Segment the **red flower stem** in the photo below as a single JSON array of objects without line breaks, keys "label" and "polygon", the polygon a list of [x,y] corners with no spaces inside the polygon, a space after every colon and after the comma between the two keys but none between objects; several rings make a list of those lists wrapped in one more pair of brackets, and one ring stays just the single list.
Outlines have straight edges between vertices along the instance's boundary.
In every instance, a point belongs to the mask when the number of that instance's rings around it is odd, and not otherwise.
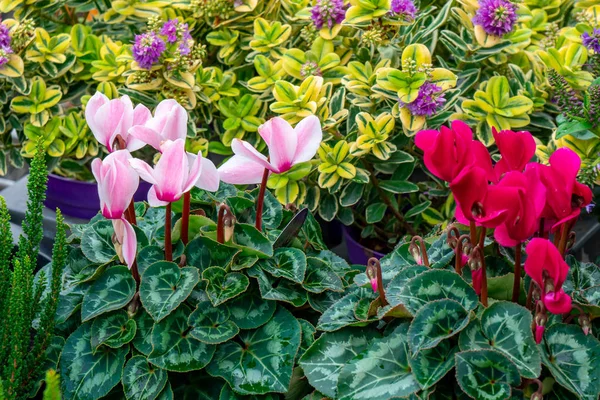
[{"label": "red flower stem", "polygon": [[522,248],[521,243],[518,243],[515,250],[514,278],[513,285],[512,302],[518,303],[520,295],[521,268],[521,256]]},{"label": "red flower stem", "polygon": [[219,207],[217,223],[217,242],[221,244],[225,242],[224,221],[224,219],[225,213],[228,207],[225,204],[221,204]]},{"label": "red flower stem", "polygon": [[481,300],[484,307],[488,307],[488,291],[487,276],[485,259],[484,250],[484,246],[486,235],[486,228],[481,226],[481,234],[478,246],[480,247],[481,251],[481,259],[482,277]]},{"label": "red flower stem", "polygon": [[372,257],[368,261],[368,265],[376,269],[377,288],[379,293],[380,304],[383,308],[389,304],[386,298],[385,292],[383,284],[382,271],[380,263],[377,258]]},{"label": "red flower stem", "polygon": [[476,226],[474,221],[470,221],[470,236],[471,242],[474,246],[476,242],[477,244]]},{"label": "red flower stem", "polygon": [[189,238],[189,226],[190,212],[191,196],[191,192],[188,192],[183,195],[183,209],[182,214],[181,235],[181,239],[184,245],[187,245]]},{"label": "red flower stem", "polygon": [[564,223],[561,227],[560,239],[558,247],[558,249],[562,257],[564,258],[566,250],[567,239],[569,235],[568,233],[570,230],[570,223],[566,222],[568,223]]},{"label": "red flower stem", "polygon": [[165,240],[164,238],[165,246],[165,257],[166,261],[172,261],[172,244],[171,229],[172,225],[171,216],[171,203],[168,203],[166,207],[165,222]]},{"label": "red flower stem", "polygon": [[545,220],[544,218],[540,218],[539,225],[539,230],[537,234],[537,237],[543,238],[544,236],[544,232]]},{"label": "red flower stem", "polygon": [[264,197],[268,178],[269,174],[269,169],[265,168],[262,179],[258,196],[257,200],[256,217],[256,221],[255,226],[258,231],[262,231],[262,217],[264,202]]}]

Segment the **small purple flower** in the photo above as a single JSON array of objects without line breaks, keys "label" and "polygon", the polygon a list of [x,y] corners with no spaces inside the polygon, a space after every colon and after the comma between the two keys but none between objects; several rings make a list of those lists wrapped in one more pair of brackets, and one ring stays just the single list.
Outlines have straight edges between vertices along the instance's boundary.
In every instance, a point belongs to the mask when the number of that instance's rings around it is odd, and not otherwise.
[{"label": "small purple flower", "polygon": [[593,30],[592,34],[585,32],[582,35],[583,45],[587,48],[594,51],[595,53],[600,54],[600,28],[598,28]]},{"label": "small purple flower", "polygon": [[138,63],[141,68],[147,69],[151,69],[152,66],[159,61],[160,57],[166,48],[165,42],[154,32],[147,32],[147,33],[136,35],[132,51],[134,60]]},{"label": "small purple flower", "polygon": [[168,43],[173,43],[177,41],[177,29],[178,23],[179,23],[177,18],[170,20],[163,24],[162,29],[161,27],[160,34],[167,37],[166,38],[166,39]]},{"label": "small purple flower", "polygon": [[474,24],[482,26],[485,32],[490,35],[498,36],[502,36],[512,31],[517,20],[517,13],[516,15],[517,6],[509,0],[479,0],[479,7],[473,20]]},{"label": "small purple flower", "polygon": [[4,48],[6,47],[10,47],[11,43],[11,38],[9,32],[9,28],[5,25],[0,22],[0,47]]},{"label": "small purple flower", "polygon": [[180,45],[179,45],[178,49],[181,55],[187,55],[190,53],[191,49],[191,45],[193,44],[193,40],[191,34],[190,35],[188,24],[186,23],[187,24],[182,24],[182,36]]},{"label": "small purple flower", "polygon": [[390,10],[390,14],[393,16],[398,16],[402,19],[410,21],[414,21],[417,11],[417,9],[412,0],[392,0]]},{"label": "small purple flower", "polygon": [[593,203],[591,203],[585,207],[586,210],[588,214],[592,212],[592,211],[595,206],[595,204]]},{"label": "small purple flower", "polygon": [[13,52],[11,48],[7,46],[0,46],[0,66],[1,66],[9,62],[10,56]]},{"label": "small purple flower", "polygon": [[346,11],[343,0],[316,0],[315,4],[311,11],[313,23],[317,29],[321,29],[325,25],[331,29],[335,24],[339,24],[344,20]]},{"label": "small purple flower", "polygon": [[419,88],[419,92],[416,100],[411,103],[405,104],[407,103],[400,102],[401,106],[405,107],[410,111],[412,115],[421,116],[431,116],[436,113],[439,107],[443,105],[446,101],[442,92],[442,88],[431,82],[426,82]]}]

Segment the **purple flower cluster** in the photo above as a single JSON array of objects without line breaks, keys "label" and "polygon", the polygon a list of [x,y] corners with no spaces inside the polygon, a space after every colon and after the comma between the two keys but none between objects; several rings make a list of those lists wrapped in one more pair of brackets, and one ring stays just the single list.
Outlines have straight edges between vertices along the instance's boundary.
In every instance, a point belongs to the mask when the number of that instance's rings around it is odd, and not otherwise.
[{"label": "purple flower cluster", "polygon": [[412,0],[392,0],[390,10],[390,14],[393,16],[398,16],[404,20],[413,21],[415,18],[417,11],[417,9]]},{"label": "purple flower cluster", "polygon": [[166,39],[168,43],[173,43],[177,41],[177,28],[179,23],[177,18],[175,18],[164,23],[160,31],[160,35],[166,36]]},{"label": "purple flower cluster", "polygon": [[594,51],[595,53],[600,54],[600,28],[596,28],[598,29],[594,29],[592,33],[584,32],[582,36],[583,45],[587,48]]},{"label": "purple flower cluster", "polygon": [[512,31],[517,21],[517,5],[508,0],[479,0],[479,7],[473,20],[474,24],[482,26],[485,32],[490,35],[498,36],[502,36]]},{"label": "purple flower cluster", "polygon": [[431,116],[435,114],[439,107],[443,105],[446,101],[442,92],[442,88],[431,82],[426,82],[419,88],[419,92],[416,100],[408,104],[400,102],[401,106],[405,107],[410,111],[412,115],[421,116]]},{"label": "purple flower cluster", "polygon": [[335,24],[339,24],[344,20],[346,11],[343,0],[317,0],[311,11],[313,23],[317,29],[321,29],[325,24],[328,28],[332,28]]},{"label": "purple flower cluster", "polygon": [[177,42],[179,38],[177,33],[179,33],[181,37],[181,41],[178,47],[179,53],[183,55],[189,54],[191,50],[191,45],[192,39],[191,35],[189,31],[189,27],[187,23],[179,23],[178,19],[176,18],[165,22],[160,30],[160,34],[166,37],[166,41],[171,44]]},{"label": "purple flower cluster", "polygon": [[158,62],[166,47],[165,41],[154,32],[148,32],[142,34],[136,35],[132,51],[134,60],[138,63],[141,68],[150,69],[154,64]]},{"label": "purple flower cluster", "polygon": [[0,22],[0,66],[6,64],[9,60],[9,55],[14,52],[11,47],[11,38],[9,32],[9,28],[5,25]]}]

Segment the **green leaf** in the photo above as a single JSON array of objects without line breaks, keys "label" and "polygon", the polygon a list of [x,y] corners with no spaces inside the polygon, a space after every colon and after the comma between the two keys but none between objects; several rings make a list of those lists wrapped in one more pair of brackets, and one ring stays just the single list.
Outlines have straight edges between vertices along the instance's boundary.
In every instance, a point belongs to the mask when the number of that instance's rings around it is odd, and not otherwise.
[{"label": "green leaf", "polygon": [[288,389],[291,379],[295,356],[300,344],[301,328],[297,320],[284,308],[280,307],[269,322],[257,330],[241,332],[239,336],[244,348],[239,343],[232,341],[219,345],[218,349],[213,360],[206,369],[210,375],[224,378],[236,392],[244,394],[264,394],[270,392],[285,393]]},{"label": "green leaf", "polygon": [[225,245],[219,243],[209,238],[201,236],[190,241],[185,249],[186,263],[189,266],[193,266],[202,271],[212,266],[218,266],[226,269],[232,262],[234,257],[238,252],[237,250]]},{"label": "green leaf", "polygon": [[165,257],[164,254],[164,250],[158,246],[145,246],[138,254],[136,259],[138,266],[138,271],[141,277],[149,266],[159,261],[163,261]]},{"label": "green leaf", "polygon": [[381,188],[392,193],[398,194],[418,192],[419,188],[416,184],[406,181],[394,181],[390,180],[388,181],[381,181],[380,186]]},{"label": "green leaf", "polygon": [[422,350],[411,358],[409,360],[412,371],[416,379],[424,390],[433,386],[449,372],[455,366],[455,355],[458,350],[458,346],[452,345],[450,340],[446,340],[439,343],[435,348]]},{"label": "green leaf", "polygon": [[517,367],[500,353],[493,350],[478,350],[461,352],[456,354],[456,376],[461,389],[471,397],[475,399],[498,400],[510,399],[511,394],[511,386],[517,386],[520,382],[520,376]]},{"label": "green leaf", "polygon": [[223,268],[215,267],[211,267],[203,271],[202,279],[207,282],[206,292],[211,302],[215,307],[245,292],[249,285],[249,280],[244,274],[237,272],[228,273]]},{"label": "green leaf", "polygon": [[302,332],[301,335],[301,342],[299,351],[296,357],[297,361],[305,352],[315,341],[316,328],[312,324],[306,320],[302,319],[297,319],[300,324]]},{"label": "green leaf", "polygon": [[151,336],[151,340],[153,349],[147,360],[153,364],[168,371],[183,372],[187,372],[204,368],[211,360],[215,350],[215,346],[206,344],[195,339],[190,333],[191,328],[188,322],[188,318],[192,311],[185,305],[178,308],[160,322],[155,324]]},{"label": "green leaf", "polygon": [[82,325],[70,335],[65,344],[61,357],[61,375],[63,396],[68,399],[95,400],[107,395],[120,381],[126,356],[129,351],[127,346],[116,349],[103,347],[94,354],[91,344],[91,324],[87,323]]},{"label": "green leaf", "polygon": [[376,330],[368,329],[357,329],[348,328],[335,332],[325,333],[320,336],[306,351],[299,361],[300,365],[304,371],[309,383],[315,388],[327,396],[332,398],[336,397],[339,378],[343,368],[348,362],[360,354],[367,350],[372,340],[378,335]]},{"label": "green leaf", "polygon": [[454,300],[461,304],[467,311],[474,310],[478,303],[478,298],[472,287],[457,274],[453,271],[441,270],[429,270],[411,279],[403,288],[399,295],[399,299],[411,313],[415,313],[423,306],[427,303],[435,300],[446,299]]},{"label": "green leaf", "polygon": [[132,299],[136,290],[136,283],[127,267],[123,266],[115,266],[106,270],[92,285],[83,298],[81,315],[84,322],[104,313],[125,307]]},{"label": "green leaf", "polygon": [[362,197],[365,186],[366,185],[354,182],[350,182],[342,191],[340,198],[340,204],[344,207],[349,207],[355,205]]},{"label": "green leaf", "polygon": [[193,328],[190,333],[193,337],[207,344],[218,344],[223,343],[233,338],[239,333],[239,329],[236,324],[229,320],[229,311],[225,308],[214,308],[207,305],[204,306],[200,305],[190,316],[188,322]]},{"label": "green leaf", "polygon": [[429,302],[419,309],[411,323],[408,333],[412,354],[416,354],[423,349],[429,349],[435,347],[443,340],[453,336],[465,328],[469,322],[469,314],[460,303],[449,299],[442,299]]},{"label": "green leaf", "polygon": [[262,269],[275,277],[283,277],[293,282],[302,283],[305,275],[307,264],[306,256],[302,250],[294,248],[277,248],[272,259],[264,260],[260,261],[259,264]]},{"label": "green leaf", "polygon": [[279,399],[278,395],[274,394],[258,395],[245,396],[237,393],[233,391],[229,385],[225,384],[222,389],[219,396],[218,400],[277,400]]},{"label": "green leaf", "polygon": [[314,257],[307,257],[308,263],[308,267],[305,280],[302,285],[307,291],[314,293],[321,293],[327,290],[342,292],[344,288],[343,282],[335,271],[331,267],[330,263],[326,262],[321,259]]},{"label": "green leaf", "polygon": [[383,218],[387,209],[386,203],[378,203],[370,204],[366,209],[366,219],[367,223],[371,224],[375,223],[380,222]]},{"label": "green leaf", "polygon": [[230,319],[241,329],[255,329],[261,326],[271,319],[276,309],[276,302],[262,299],[259,293],[255,290],[249,290],[228,303],[228,307],[230,312]]},{"label": "green leaf", "polygon": [[92,324],[91,331],[92,338],[91,343],[94,353],[98,350],[99,346],[104,345],[113,348],[118,348],[133,340],[136,334],[136,324],[134,320],[129,318],[126,311],[120,310],[111,313],[105,314],[95,319]]},{"label": "green leaf", "polygon": [[112,238],[114,231],[112,221],[103,219],[96,222],[85,229],[81,240],[81,249],[86,257],[88,259],[93,262],[102,264],[110,261],[117,256],[112,240]]},{"label": "green leaf", "polygon": [[257,279],[261,295],[263,299],[287,302],[291,304],[295,307],[302,307],[307,301],[307,297],[306,292],[299,290],[299,285],[287,280],[274,278],[266,273],[261,269],[253,266],[248,272],[248,275]]},{"label": "green leaf", "polygon": [[143,354],[147,356],[152,352],[152,347],[151,338],[152,330],[154,326],[154,321],[152,317],[142,308],[138,312],[135,317],[137,328],[136,335],[132,342],[136,350]]},{"label": "green leaf", "polygon": [[253,225],[241,223],[237,223],[235,227],[233,244],[231,242],[231,246],[241,249],[245,255],[255,255],[261,258],[265,258],[273,256],[273,246],[267,237],[256,229]]},{"label": "green leaf", "polygon": [[355,313],[357,307],[363,298],[374,297],[371,289],[362,288],[349,293],[337,301],[320,316],[317,328],[324,331],[335,331],[347,326],[364,325],[366,321],[358,320]]},{"label": "green leaf", "polygon": [[417,275],[429,270],[426,266],[418,265],[404,267],[398,274],[394,276],[385,289],[387,301],[393,306],[402,305],[402,298],[400,297],[400,293],[402,289],[408,281]]},{"label": "green leaf", "polygon": [[410,353],[408,348],[407,329],[407,324],[401,324],[392,333],[380,339],[373,339],[366,350],[358,355],[342,369],[338,381],[338,398],[346,400],[360,399],[383,400],[407,396],[419,390],[420,386],[412,373],[409,364]]},{"label": "green leaf", "polygon": [[496,302],[484,310],[481,316],[481,322],[473,321],[460,335],[459,342],[461,350],[484,349],[496,349],[514,363],[523,377],[534,379],[540,376],[541,370],[541,359],[531,329],[532,319],[530,311],[512,302]]},{"label": "green leaf", "polygon": [[128,400],[139,400],[156,399],[165,387],[168,379],[167,374],[164,370],[157,368],[148,362],[146,358],[142,356],[133,356],[126,364],[123,370],[123,386],[125,395]]},{"label": "green leaf", "polygon": [[140,299],[144,307],[157,323],[168,315],[182,303],[190,294],[199,281],[199,276],[198,269],[193,267],[187,267],[181,268],[173,262],[159,261],[148,267],[142,276],[139,290],[140,294]]},{"label": "green leaf", "polygon": [[332,221],[335,217],[338,211],[338,206],[339,208],[337,197],[334,195],[327,193],[323,198],[320,203],[318,210],[319,215],[323,220],[328,221]]},{"label": "green leaf", "polygon": [[597,399],[600,392],[600,353],[600,342],[591,335],[585,335],[580,327],[576,325],[555,324],[548,328],[544,335],[544,344],[540,345],[542,360],[544,364],[550,371],[558,383],[582,399],[590,400]]}]

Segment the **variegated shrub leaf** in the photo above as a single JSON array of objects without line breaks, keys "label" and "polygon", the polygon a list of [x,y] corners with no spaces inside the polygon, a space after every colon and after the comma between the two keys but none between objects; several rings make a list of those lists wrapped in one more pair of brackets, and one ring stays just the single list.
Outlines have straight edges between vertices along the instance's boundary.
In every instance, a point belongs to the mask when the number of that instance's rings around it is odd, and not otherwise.
[{"label": "variegated shrub leaf", "polygon": [[301,329],[299,323],[286,308],[280,307],[269,322],[255,330],[241,332],[239,337],[244,347],[234,341],[230,341],[219,346],[213,360],[207,368],[207,372],[213,376],[219,376],[225,379],[236,392],[244,394],[263,394],[271,392],[283,393],[287,392],[291,380],[295,357],[300,344]]},{"label": "variegated shrub leaf", "polygon": [[165,387],[168,379],[166,371],[156,367],[148,362],[146,358],[142,356],[133,356],[126,364],[123,370],[123,377],[122,379],[125,395],[128,400],[154,400],[159,396]]},{"label": "variegated shrub leaf", "polygon": [[203,271],[202,279],[207,282],[206,292],[211,302],[215,307],[245,292],[249,284],[249,280],[243,273],[235,272],[227,273],[225,269],[218,267],[211,267]]},{"label": "variegated shrub leaf", "polygon": [[510,386],[515,386],[519,385],[521,380],[518,370],[515,365],[499,352],[492,350],[477,350],[461,352],[456,354],[456,376],[461,389],[471,397],[475,399],[498,400],[505,400],[510,398],[512,390]]},{"label": "variegated shrub leaf", "polygon": [[103,347],[94,355],[91,343],[91,323],[85,323],[72,333],[67,340],[63,349],[60,363],[61,367],[60,375],[63,383],[62,388],[64,397],[69,399],[96,400],[106,395],[118,384],[121,379],[125,358],[130,349],[126,346],[116,349]]},{"label": "variegated shrub leaf", "polygon": [[415,313],[428,302],[441,299],[449,299],[457,301],[468,311],[475,309],[478,303],[478,299],[476,294],[472,287],[457,274],[453,271],[441,270],[429,270],[409,280],[399,295],[399,299],[411,313]]},{"label": "variegated shrub leaf", "polygon": [[263,260],[259,262],[261,268],[276,278],[282,277],[296,283],[302,283],[306,272],[307,262],[305,253],[299,249],[282,247],[284,248],[277,248],[274,252],[274,256],[270,259]]},{"label": "variegated shrub leaf", "polygon": [[369,321],[358,320],[355,311],[362,299],[374,299],[375,297],[371,289],[363,288],[357,288],[352,291],[334,303],[323,313],[319,319],[317,328],[324,331],[334,331],[347,326],[360,326],[365,325]]},{"label": "variegated shrub leaf", "polygon": [[335,291],[339,292],[343,291],[344,286],[342,281],[336,272],[332,268],[329,263],[318,258],[314,257],[307,257],[308,265],[306,277],[302,285],[307,291],[314,293],[321,293],[327,290]]},{"label": "variegated shrub leaf", "polygon": [[300,366],[302,367],[310,384],[315,388],[327,396],[332,398],[336,398],[339,377],[342,370],[347,363],[359,354],[366,350],[374,339],[378,336],[377,331],[370,329],[357,329],[347,328],[334,332],[324,333],[309,347],[299,361]]},{"label": "variegated shrub leaf", "polygon": [[379,339],[373,339],[367,349],[358,355],[342,368],[338,381],[338,399],[343,400],[357,400],[361,399],[382,400],[407,396],[419,390],[420,386],[412,372],[409,363],[410,355],[407,336],[408,324],[401,324],[390,334]]},{"label": "variegated shrub leaf", "polygon": [[585,335],[580,327],[575,325],[555,324],[548,328],[544,335],[544,339],[540,347],[543,363],[550,371],[558,383],[577,395],[580,399],[591,400],[596,400],[600,392],[600,342],[591,335]]},{"label": "variegated shrub leaf", "polygon": [[185,372],[202,369],[210,362],[215,350],[215,346],[203,343],[191,336],[188,321],[191,311],[187,306],[183,305],[178,308],[160,322],[155,324],[152,333],[151,340],[153,348],[148,358],[151,363],[168,371]]},{"label": "variegated shrub leaf", "polygon": [[255,329],[263,325],[269,321],[275,312],[277,304],[276,302],[262,299],[258,290],[249,290],[242,294],[227,304],[230,314],[230,320],[234,322],[240,329]]},{"label": "variegated shrub leaf", "polygon": [[417,354],[408,359],[415,377],[423,389],[427,389],[433,386],[451,370],[455,367],[455,355],[458,350],[458,346],[453,345],[452,339],[442,341],[435,347],[430,349],[422,350]]},{"label": "variegated shrub leaf", "polygon": [[465,328],[469,322],[469,312],[459,303],[453,300],[447,299],[431,301],[419,309],[411,323],[408,332],[410,346],[413,354],[417,354],[424,349],[429,349],[435,347],[443,340],[453,336]]},{"label": "variegated shrub leaf", "polygon": [[459,342],[461,350],[486,349],[492,348],[501,352],[515,364],[523,377],[534,379],[541,374],[541,359],[531,330],[532,318],[531,314],[527,309],[511,302],[496,302],[483,311],[480,321],[474,320],[460,335]]},{"label": "variegated shrub leaf", "polygon": [[104,313],[122,308],[128,304],[134,296],[136,288],[136,283],[131,273],[127,267],[123,266],[115,266],[108,269],[93,283],[84,296],[83,300],[81,313],[82,321],[86,321]]},{"label": "variegated shrub leaf", "polygon": [[294,283],[288,280],[275,278],[271,276],[258,267],[256,266],[248,270],[248,275],[257,279],[261,296],[264,300],[270,300],[286,302],[291,304],[295,307],[302,307],[307,301],[307,295],[305,291],[301,289],[300,285]]},{"label": "variegated shrub leaf", "polygon": [[132,341],[136,334],[136,324],[135,320],[129,318],[126,311],[121,310],[105,314],[93,320],[91,330],[91,343],[94,353],[98,350],[99,346],[104,345],[113,348],[117,348]]},{"label": "variegated shrub leaf", "polygon": [[210,304],[200,304],[196,310],[189,316],[188,324],[194,328],[189,332],[193,337],[207,344],[218,344],[223,343],[233,338],[239,333],[239,329],[236,324],[229,320],[229,312],[227,308],[215,308],[210,306]]},{"label": "variegated shrub leaf", "polygon": [[181,268],[174,262],[160,261],[151,265],[147,268],[142,276],[139,290],[141,303],[157,323],[168,315],[175,309],[188,297],[195,286],[199,281],[199,276],[198,269],[194,267],[187,267]]}]

